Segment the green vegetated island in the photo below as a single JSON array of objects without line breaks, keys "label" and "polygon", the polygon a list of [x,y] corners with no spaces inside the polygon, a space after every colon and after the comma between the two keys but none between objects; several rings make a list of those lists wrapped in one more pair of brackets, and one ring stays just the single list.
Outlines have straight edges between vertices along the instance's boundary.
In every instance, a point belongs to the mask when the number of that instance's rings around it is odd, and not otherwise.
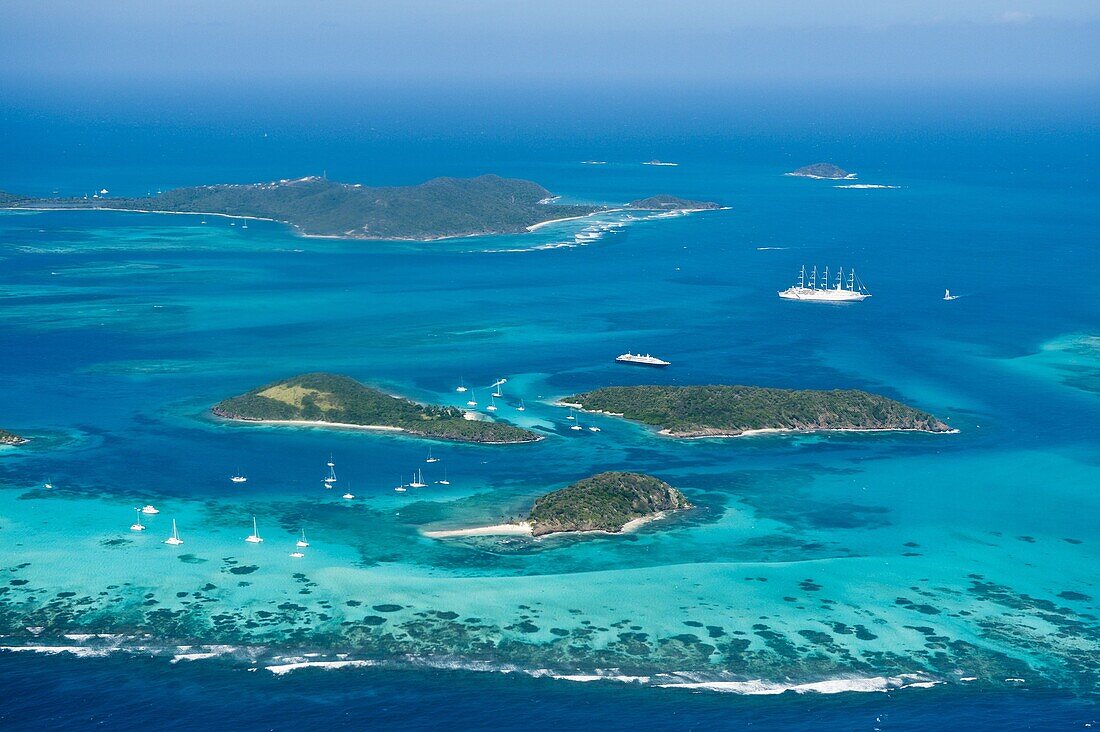
[{"label": "green vegetated island", "polygon": [[605,472],[578,481],[564,488],[551,492],[536,499],[526,518],[519,522],[472,528],[424,532],[428,537],[437,538],[502,535],[526,535],[536,537],[563,532],[592,532],[619,533],[664,516],[667,512],[691,509],[692,505],[679,490],[651,475],[628,472]]},{"label": "green vegetated island", "polygon": [[855,431],[915,431],[940,433],[956,431],[936,417],[892,399],[858,390],[797,390],[748,386],[713,385],[709,386],[623,386],[603,388],[566,397],[559,403],[587,411],[607,413],[659,428],[661,434],[684,438],[707,437],[729,437],[768,432]]},{"label": "green vegetated island", "polygon": [[27,442],[27,439],[3,429],[0,429],[0,445],[20,445]]},{"label": "green vegetated island", "polygon": [[[318,177],[253,184],[226,184],[179,188],[146,197],[34,198],[0,192],[0,207],[31,209],[103,209],[171,213],[196,213],[257,218],[286,223],[303,235],[358,239],[425,240],[464,236],[521,233],[538,224],[611,210],[608,206],[557,203],[555,198],[545,187],[531,181],[484,175],[473,178],[437,178],[417,185],[377,187],[341,183]],[[716,203],[660,196],[625,204],[629,208],[675,208],[697,210],[721,208]]]},{"label": "green vegetated island", "polygon": [[514,425],[482,419],[470,419],[464,411],[453,407],[422,404],[369,387],[347,376],[325,373],[309,373],[275,382],[224,400],[211,408],[213,414],[224,419],[285,425],[335,427],[402,431],[416,436],[474,443],[499,444],[532,442],[542,438],[537,434]]},{"label": "green vegetated island", "polygon": [[832,163],[817,163],[805,166],[785,174],[791,176],[838,180],[853,179],[857,177],[855,173],[847,171]]}]

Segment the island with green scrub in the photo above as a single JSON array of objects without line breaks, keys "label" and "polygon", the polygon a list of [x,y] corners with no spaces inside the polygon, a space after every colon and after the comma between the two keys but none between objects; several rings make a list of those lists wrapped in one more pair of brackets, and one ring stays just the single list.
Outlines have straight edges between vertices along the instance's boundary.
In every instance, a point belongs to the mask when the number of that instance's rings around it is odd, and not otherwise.
[{"label": "island with green scrub", "polygon": [[399,431],[417,436],[464,442],[502,444],[531,442],[541,439],[537,434],[514,425],[485,419],[474,419],[472,415],[454,407],[422,404],[369,387],[347,376],[325,373],[308,373],[265,385],[241,395],[225,399],[212,408],[212,414],[224,419],[280,425],[334,427]]},{"label": "island with green scrub", "polygon": [[[143,197],[112,197],[106,191],[79,198],[26,197],[0,192],[0,208],[46,210],[100,209],[165,213],[187,213],[263,219],[286,223],[301,235],[353,239],[426,241],[445,238],[481,235],[523,233],[540,224],[583,216],[611,209],[604,205],[560,204],[546,188],[529,180],[503,178],[494,174],[469,178],[437,178],[416,185],[375,187],[336,182],[317,176],[263,183],[206,185],[174,189]],[[683,201],[694,205],[675,208],[718,207],[714,203]]]},{"label": "island with green scrub", "polygon": [[607,387],[566,397],[559,403],[586,411],[611,414],[658,428],[661,434],[676,437],[729,437],[770,432],[854,431],[914,431],[940,433],[955,431],[936,417],[892,399],[858,390],[801,390],[729,385],[687,386],[647,386]]},{"label": "island with green scrub", "polygon": [[785,174],[789,176],[804,177],[819,179],[840,180],[848,180],[857,178],[856,174],[845,170],[834,164],[821,162],[801,167]]},{"label": "island with green scrub", "polygon": [[665,194],[662,194],[632,201],[626,207],[642,210],[669,210],[692,211],[717,210],[722,208],[719,203],[682,198]]},{"label": "island with green scrub", "polygon": [[628,532],[646,523],[664,517],[668,512],[686,510],[694,507],[679,490],[651,475],[629,472],[604,472],[583,479],[537,498],[525,519],[515,522],[470,528],[424,531],[425,536],[438,539],[465,537],[511,535],[539,537],[555,533],[586,532],[617,533]]},{"label": "island with green scrub", "polygon": [[3,429],[0,429],[0,445],[14,446],[23,444],[27,442],[27,439]]}]

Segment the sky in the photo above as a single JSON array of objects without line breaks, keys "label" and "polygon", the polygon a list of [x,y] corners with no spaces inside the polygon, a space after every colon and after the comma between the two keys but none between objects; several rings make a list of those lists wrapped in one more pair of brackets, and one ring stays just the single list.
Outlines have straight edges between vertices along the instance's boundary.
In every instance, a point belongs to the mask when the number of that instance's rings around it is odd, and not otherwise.
[{"label": "sky", "polygon": [[0,4],[0,63],[8,90],[45,85],[57,90],[81,88],[153,88],[160,85],[229,89],[261,86],[340,85],[361,89],[395,87],[527,87],[535,90],[620,84],[655,88],[823,85],[1045,87],[1090,87],[1100,82],[1100,3],[1093,0],[893,0],[630,0],[495,0],[375,2],[260,0],[9,0]]}]

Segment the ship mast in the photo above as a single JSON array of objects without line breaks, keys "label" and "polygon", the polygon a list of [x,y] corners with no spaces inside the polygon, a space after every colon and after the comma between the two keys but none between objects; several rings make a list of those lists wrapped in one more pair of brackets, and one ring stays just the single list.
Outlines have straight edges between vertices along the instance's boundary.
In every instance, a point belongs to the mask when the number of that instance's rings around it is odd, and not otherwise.
[{"label": "ship mast", "polygon": [[816,289],[817,285],[817,269],[816,264],[812,270],[810,281],[810,289]]}]

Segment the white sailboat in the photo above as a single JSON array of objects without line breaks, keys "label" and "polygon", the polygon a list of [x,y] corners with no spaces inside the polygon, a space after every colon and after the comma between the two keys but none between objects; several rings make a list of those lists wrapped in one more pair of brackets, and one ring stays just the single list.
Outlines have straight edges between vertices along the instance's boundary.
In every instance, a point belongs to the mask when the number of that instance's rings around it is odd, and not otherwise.
[{"label": "white sailboat", "polygon": [[142,524],[140,518],[141,514],[140,509],[135,509],[136,515],[136,519],[134,523],[130,526],[130,530],[137,532],[144,531],[146,527]]},{"label": "white sailboat", "polygon": [[328,469],[328,473],[323,480],[326,488],[331,488],[333,483],[337,482],[337,477],[335,471],[335,462],[334,464],[331,454],[330,459],[326,464]]},{"label": "white sailboat", "polygon": [[454,390],[459,393],[464,393],[468,390],[464,383],[464,380],[460,379],[460,385]]},{"label": "white sailboat", "polygon": [[247,482],[247,478],[238,470],[236,474],[231,477],[231,481],[234,483],[242,483]]},{"label": "white sailboat", "polygon": [[525,411],[525,406],[523,401],[521,399],[519,406],[515,409],[517,409],[517,411]]},{"label": "white sailboat", "polygon": [[946,301],[950,301],[958,299],[959,295],[951,295],[950,290],[946,288],[945,293],[943,300]]},{"label": "white sailboat", "polygon": [[415,473],[413,478],[408,487],[415,488],[420,488],[427,487],[427,484],[423,482],[422,475],[422,471],[418,469]]},{"label": "white sailboat", "polygon": [[578,419],[570,428],[572,430],[577,431],[581,431],[583,428]]},{"label": "white sailboat", "polygon": [[299,550],[294,550],[296,551],[291,552],[289,556],[293,558],[302,558],[305,556],[304,553]]},{"label": "white sailboat", "polygon": [[780,298],[789,300],[823,302],[859,302],[871,296],[863,284],[856,275],[854,269],[850,270],[847,280],[845,282],[843,268],[839,268],[834,284],[830,285],[827,268],[819,282],[815,265],[807,279],[806,268],[802,266],[797,284],[777,293]]},{"label": "white sailboat", "polygon": [[395,492],[406,492],[407,488],[404,483],[403,474],[399,480],[399,484],[394,488]]},{"label": "white sailboat", "polygon": [[591,426],[587,429],[592,432],[600,432],[601,430],[599,427],[595,426]]},{"label": "white sailboat", "polygon": [[306,538],[304,532],[302,528],[300,538],[296,542],[296,547],[300,548],[304,548],[310,546]]},{"label": "white sailboat", "polygon": [[53,489],[54,485],[53,487],[52,481],[48,479],[42,486],[46,489]]},{"label": "white sailboat", "polygon": [[180,539],[175,518],[172,521],[172,533],[170,537],[163,542],[166,544],[174,546],[182,545],[183,543],[182,539]]},{"label": "white sailboat", "polygon": [[432,463],[439,462],[440,458],[432,456],[431,448],[429,448],[427,457],[425,461],[427,463]]},{"label": "white sailboat", "polygon": [[497,380],[492,386],[496,389],[492,394],[493,397],[499,398],[503,397],[502,389],[502,385],[508,381],[502,378]]},{"label": "white sailboat", "polygon": [[443,479],[436,481],[437,484],[442,485],[450,485],[450,481],[447,477],[447,472],[445,469],[445,475]]},{"label": "white sailboat", "polygon": [[152,505],[146,505],[140,509],[142,514],[151,515],[159,514],[159,510]]},{"label": "white sailboat", "polygon": [[496,411],[497,407],[495,403],[495,397],[491,396],[491,404],[486,407],[487,412],[488,411]]},{"label": "white sailboat", "polygon": [[253,533],[247,537],[246,536],[245,542],[257,544],[263,542],[263,540],[258,533],[256,517],[253,515]]},{"label": "white sailboat", "polygon": [[570,407],[569,414],[567,417],[567,420],[575,420],[576,418],[574,414],[574,408]]},{"label": "white sailboat", "polygon": [[349,488],[346,493],[342,495],[342,498],[346,500],[351,500],[355,498],[354,494],[351,493]]},{"label": "white sailboat", "polygon": [[472,407],[476,407],[478,403],[477,402],[473,395],[471,395],[471,398],[466,402],[467,406]]}]

